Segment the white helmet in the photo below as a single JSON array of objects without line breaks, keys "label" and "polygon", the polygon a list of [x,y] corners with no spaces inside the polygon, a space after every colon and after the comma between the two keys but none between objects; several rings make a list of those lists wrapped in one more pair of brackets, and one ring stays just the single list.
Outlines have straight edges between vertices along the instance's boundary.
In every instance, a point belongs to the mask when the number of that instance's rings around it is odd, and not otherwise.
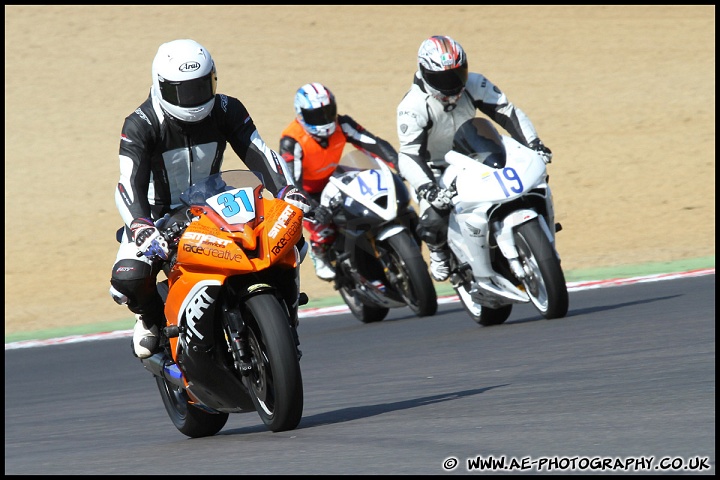
[{"label": "white helmet", "polygon": [[309,83],[299,88],[295,96],[294,105],[297,120],[310,135],[320,138],[328,138],[335,132],[337,116],[337,107],[335,98],[331,91],[319,83]]},{"label": "white helmet", "polygon": [[162,44],[159,48],[152,65],[153,89],[153,95],[158,99],[163,110],[173,117],[184,122],[199,122],[209,115],[214,105],[217,78],[214,62],[209,52],[197,42],[187,39],[181,39]]},{"label": "white helmet", "polygon": [[451,104],[457,102],[465,87],[468,77],[468,64],[466,55],[462,47],[449,36],[433,36],[422,42],[418,52],[418,68],[426,88],[430,94],[444,104]]}]

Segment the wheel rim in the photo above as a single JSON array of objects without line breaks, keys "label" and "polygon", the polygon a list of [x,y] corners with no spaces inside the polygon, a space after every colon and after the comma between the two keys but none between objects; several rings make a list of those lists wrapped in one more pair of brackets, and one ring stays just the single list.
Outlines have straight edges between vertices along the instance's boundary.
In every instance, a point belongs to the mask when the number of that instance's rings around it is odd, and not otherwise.
[{"label": "wheel rim", "polygon": [[406,304],[413,309],[417,309],[419,304],[404,262],[400,256],[393,252],[389,253],[390,261],[387,267],[388,271],[386,274],[392,285],[397,285],[397,288],[403,299]]},{"label": "wheel rim", "polygon": [[523,236],[519,237],[523,240],[518,246],[522,267],[525,273],[525,277],[522,282],[531,300],[541,312],[547,311],[548,305],[548,294],[536,259],[530,250]]},{"label": "wheel rim", "polygon": [[188,411],[188,399],[183,389],[172,385],[166,380],[162,378],[162,381],[167,397],[171,403],[174,411],[179,419],[183,420],[187,417]]},{"label": "wheel rim", "polygon": [[267,415],[272,415],[275,407],[273,381],[271,372],[269,368],[269,360],[266,356],[252,328],[250,328],[248,337],[251,355],[252,368],[248,378],[250,386],[261,407]]}]

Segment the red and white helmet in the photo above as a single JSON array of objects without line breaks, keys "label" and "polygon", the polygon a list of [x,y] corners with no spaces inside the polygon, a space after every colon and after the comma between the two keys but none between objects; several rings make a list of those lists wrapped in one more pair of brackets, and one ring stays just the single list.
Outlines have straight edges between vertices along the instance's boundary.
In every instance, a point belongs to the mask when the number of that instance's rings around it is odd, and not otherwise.
[{"label": "red and white helmet", "polygon": [[214,105],[217,76],[214,62],[209,52],[201,45],[193,40],[181,39],[162,44],[159,48],[152,65],[153,89],[152,93],[158,99],[163,110],[173,117],[184,122],[199,122],[209,115]]},{"label": "red and white helmet", "polygon": [[461,45],[448,36],[433,36],[422,42],[418,52],[418,69],[428,92],[444,104],[455,103],[463,92],[468,78],[468,64],[466,55]]}]

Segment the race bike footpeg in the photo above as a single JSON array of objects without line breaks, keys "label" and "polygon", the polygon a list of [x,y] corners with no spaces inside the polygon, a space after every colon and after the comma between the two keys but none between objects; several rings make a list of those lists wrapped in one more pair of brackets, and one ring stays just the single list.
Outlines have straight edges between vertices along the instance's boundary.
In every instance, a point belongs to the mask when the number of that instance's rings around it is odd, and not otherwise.
[{"label": "race bike footpeg", "polygon": [[298,300],[300,306],[305,305],[309,302],[309,300],[308,296],[305,292],[301,292],[299,295]]},{"label": "race bike footpeg", "polygon": [[555,223],[555,231],[556,233],[561,231],[562,229],[562,225],[558,222],[559,223]]},{"label": "race bike footpeg", "polygon": [[177,338],[179,335],[180,331],[180,327],[176,325],[172,325],[174,326],[168,326],[163,329],[164,333],[167,338]]}]

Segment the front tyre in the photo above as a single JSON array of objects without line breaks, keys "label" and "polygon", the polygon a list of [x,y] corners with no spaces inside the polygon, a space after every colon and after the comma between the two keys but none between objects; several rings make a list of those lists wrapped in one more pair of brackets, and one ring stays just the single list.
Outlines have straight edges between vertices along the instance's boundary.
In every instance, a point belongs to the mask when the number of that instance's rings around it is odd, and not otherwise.
[{"label": "front tyre", "polygon": [[264,424],[273,432],[277,432],[295,429],[301,420],[304,402],[302,377],[295,343],[287,314],[276,297],[269,293],[262,293],[246,299],[243,317],[248,328],[247,333],[252,366],[252,370],[246,378],[246,384],[255,407]]},{"label": "front tyre", "polygon": [[437,312],[437,295],[427,265],[422,256],[420,248],[407,231],[403,231],[388,238],[387,243],[391,249],[389,253],[390,261],[387,265],[386,275],[391,283],[400,293],[408,307],[419,317],[432,316]]},{"label": "front tyre", "polygon": [[536,218],[519,226],[515,231],[514,236],[525,277],[521,280],[532,302],[538,311],[547,319],[562,318],[567,314],[569,306],[569,299],[566,283],[559,259],[550,241],[539,223],[540,219]]}]

